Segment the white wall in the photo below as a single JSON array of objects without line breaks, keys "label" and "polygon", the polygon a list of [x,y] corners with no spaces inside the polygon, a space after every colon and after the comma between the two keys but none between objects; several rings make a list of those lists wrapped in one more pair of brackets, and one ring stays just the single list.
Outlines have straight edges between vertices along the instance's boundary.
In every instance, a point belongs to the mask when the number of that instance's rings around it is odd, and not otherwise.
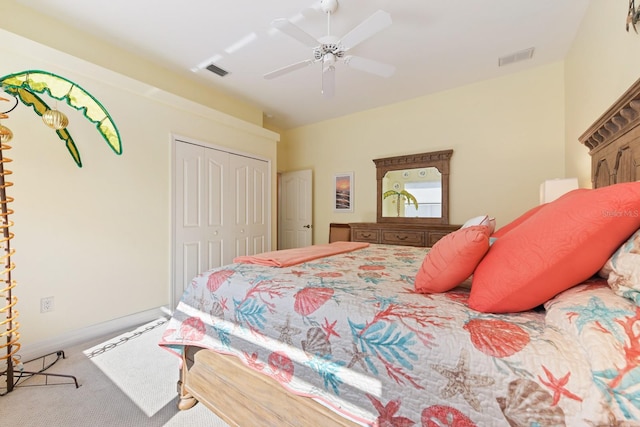
[{"label": "white wall", "polygon": [[[5,154],[14,160],[9,166],[14,172],[10,178],[16,184],[8,190],[15,198],[13,214],[15,238],[11,245],[16,248],[14,278],[19,282],[14,293],[18,295],[22,340],[24,346],[117,318],[168,304],[170,300],[171,263],[170,154],[172,133],[254,154],[273,162],[272,236],[275,236],[275,183],[277,134],[161,91],[131,79],[37,44],[0,29],[1,75],[32,69],[42,69],[64,76],[92,93],[111,114],[119,129],[123,144],[123,156],[115,155],[92,124],[77,111],[58,101],[58,108],[66,112],[70,120],[68,128],[76,142],[85,166],[78,169],[63,144],[30,108],[20,104],[3,123],[13,130],[12,149]],[[44,314],[39,313],[40,298],[55,296],[55,311]]]},{"label": "white wall", "polygon": [[[450,222],[460,224],[473,216],[488,214],[496,217],[499,227],[539,202],[539,184],[546,179],[564,177],[564,67],[561,62],[371,110],[283,132],[282,148],[278,153],[280,170],[314,169],[314,243],[327,242],[329,222],[376,221],[376,180],[373,159],[404,154],[453,149],[450,177]],[[331,205],[331,186],[333,173],[355,171],[355,210],[353,214],[333,213]]]}]

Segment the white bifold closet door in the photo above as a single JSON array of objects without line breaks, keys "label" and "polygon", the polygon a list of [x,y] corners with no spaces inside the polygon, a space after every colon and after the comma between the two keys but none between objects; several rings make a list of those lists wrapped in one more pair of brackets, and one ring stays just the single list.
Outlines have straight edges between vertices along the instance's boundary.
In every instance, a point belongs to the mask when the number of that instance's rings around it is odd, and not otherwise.
[{"label": "white bifold closet door", "polygon": [[185,288],[196,275],[215,267],[231,263],[236,256],[256,254],[270,250],[270,182],[269,162],[251,157],[187,142],[175,140],[174,174],[174,266],[173,307],[175,307]]}]

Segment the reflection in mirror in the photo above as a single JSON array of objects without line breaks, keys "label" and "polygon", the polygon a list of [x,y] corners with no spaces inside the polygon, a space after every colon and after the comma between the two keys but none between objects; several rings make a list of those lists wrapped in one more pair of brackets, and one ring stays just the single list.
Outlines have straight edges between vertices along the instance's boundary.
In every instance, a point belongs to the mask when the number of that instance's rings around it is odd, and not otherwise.
[{"label": "reflection in mirror", "polygon": [[382,217],[423,218],[440,218],[442,214],[442,176],[438,169],[434,167],[389,171],[385,175],[382,182],[383,192]]},{"label": "reflection in mirror", "polygon": [[383,158],[373,160],[376,166],[377,196],[377,222],[382,223],[411,224],[449,224],[449,179],[450,159],[454,150],[444,150],[431,152]]}]

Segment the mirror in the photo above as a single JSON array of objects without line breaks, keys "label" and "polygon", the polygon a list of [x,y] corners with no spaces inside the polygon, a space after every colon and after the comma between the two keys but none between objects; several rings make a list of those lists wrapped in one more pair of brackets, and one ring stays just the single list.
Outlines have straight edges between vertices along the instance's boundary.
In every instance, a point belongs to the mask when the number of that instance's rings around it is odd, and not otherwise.
[{"label": "mirror", "polygon": [[413,218],[417,217],[440,218],[442,214],[442,175],[438,169],[434,167],[388,171],[383,177],[382,186],[383,194],[382,211],[382,217],[396,217]]},{"label": "mirror", "polygon": [[434,152],[392,157],[374,160],[377,170],[377,222],[385,222],[415,224],[449,224],[448,194],[450,158],[454,150]]}]

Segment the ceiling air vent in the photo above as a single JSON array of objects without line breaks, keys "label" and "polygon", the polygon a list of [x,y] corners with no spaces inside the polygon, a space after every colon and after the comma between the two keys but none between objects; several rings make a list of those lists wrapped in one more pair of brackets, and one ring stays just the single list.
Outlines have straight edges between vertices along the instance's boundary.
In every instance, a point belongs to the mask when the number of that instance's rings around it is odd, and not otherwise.
[{"label": "ceiling air vent", "polygon": [[206,69],[216,74],[221,77],[223,77],[228,74],[228,71],[225,70],[213,64],[211,64],[207,66]]},{"label": "ceiling air vent", "polygon": [[534,51],[533,47],[527,49],[510,54],[499,58],[499,66],[503,66],[518,62],[525,60],[531,59],[533,55]]}]

